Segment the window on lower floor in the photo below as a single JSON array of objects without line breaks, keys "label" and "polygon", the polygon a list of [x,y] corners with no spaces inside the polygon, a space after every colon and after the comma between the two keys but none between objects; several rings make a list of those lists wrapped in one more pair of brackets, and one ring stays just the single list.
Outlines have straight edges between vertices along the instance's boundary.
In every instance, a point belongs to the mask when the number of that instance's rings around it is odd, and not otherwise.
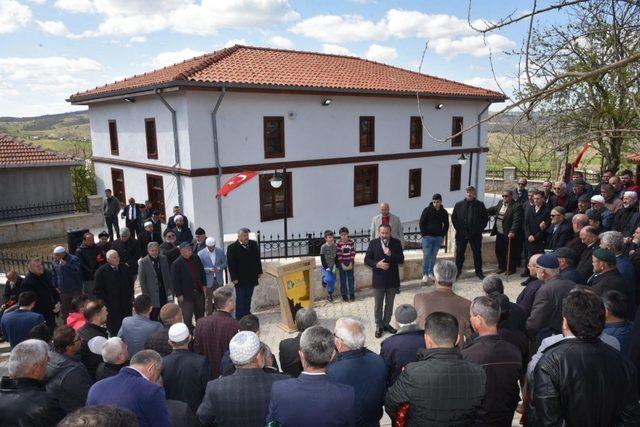
[{"label": "window on lower floor", "polygon": [[450,191],[455,191],[460,190],[461,186],[461,165],[453,165],[451,166],[450,177]]},{"label": "window on lower floor", "polygon": [[287,172],[283,185],[276,189],[272,187],[270,181],[274,174],[261,174],[259,177],[259,192],[261,221],[267,221],[284,218],[285,206],[285,194],[284,190],[286,185],[287,195],[287,217],[293,217],[292,208],[292,176],[291,172]]},{"label": "window on lower floor", "polygon": [[354,206],[358,206],[370,204],[374,204],[378,202],[378,164],[374,165],[354,166]]},{"label": "window on lower floor", "polygon": [[421,195],[421,169],[409,169],[409,198],[420,197]]}]

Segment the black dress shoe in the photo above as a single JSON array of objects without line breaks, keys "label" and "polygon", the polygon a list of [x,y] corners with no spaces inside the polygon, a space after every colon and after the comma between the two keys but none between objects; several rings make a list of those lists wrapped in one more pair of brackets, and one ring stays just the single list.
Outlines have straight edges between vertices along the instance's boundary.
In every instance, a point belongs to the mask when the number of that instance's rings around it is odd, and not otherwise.
[{"label": "black dress shoe", "polygon": [[476,275],[480,280],[484,280],[485,276],[483,273],[477,273]]},{"label": "black dress shoe", "polygon": [[385,325],[387,326],[384,326],[384,330],[387,331],[392,334],[394,334],[398,331],[396,329],[389,325]]},{"label": "black dress shoe", "polygon": [[378,328],[375,333],[375,338],[381,338],[381,337],[383,333],[383,329],[379,328]]}]

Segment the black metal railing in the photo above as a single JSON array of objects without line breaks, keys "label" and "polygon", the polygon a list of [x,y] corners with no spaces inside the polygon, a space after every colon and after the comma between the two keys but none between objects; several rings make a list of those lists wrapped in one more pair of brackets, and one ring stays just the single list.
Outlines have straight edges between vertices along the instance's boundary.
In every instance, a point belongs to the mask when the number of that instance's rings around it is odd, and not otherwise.
[{"label": "black metal railing", "polygon": [[53,202],[16,206],[7,206],[0,209],[0,221],[19,220],[37,217],[49,216],[53,215],[68,214],[78,212],[87,212],[88,210],[87,199],[81,202],[75,201]]},{"label": "black metal railing", "polygon": [[28,273],[28,268],[27,264],[30,259],[37,258],[41,260],[45,268],[50,270],[53,259],[51,256],[42,256],[14,251],[0,250],[0,272],[5,274],[11,271],[14,271],[24,276]]}]

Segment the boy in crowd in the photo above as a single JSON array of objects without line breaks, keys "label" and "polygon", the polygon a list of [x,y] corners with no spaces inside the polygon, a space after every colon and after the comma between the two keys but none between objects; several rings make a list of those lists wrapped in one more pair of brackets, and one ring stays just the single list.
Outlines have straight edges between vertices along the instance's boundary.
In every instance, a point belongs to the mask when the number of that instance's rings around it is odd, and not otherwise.
[{"label": "boy in crowd", "polygon": [[336,245],[337,259],[337,264],[340,275],[340,287],[342,298],[345,302],[350,301],[355,301],[355,280],[354,275],[355,253],[355,243],[349,236],[349,231],[347,227],[341,227],[339,231],[340,238]]},{"label": "boy in crowd", "polygon": [[321,261],[323,269],[323,286],[326,286],[327,290],[327,299],[329,302],[333,302],[333,293],[335,288],[336,276],[335,272],[338,258],[336,249],[334,232],[330,230],[326,230],[324,233],[325,242],[320,249]]}]

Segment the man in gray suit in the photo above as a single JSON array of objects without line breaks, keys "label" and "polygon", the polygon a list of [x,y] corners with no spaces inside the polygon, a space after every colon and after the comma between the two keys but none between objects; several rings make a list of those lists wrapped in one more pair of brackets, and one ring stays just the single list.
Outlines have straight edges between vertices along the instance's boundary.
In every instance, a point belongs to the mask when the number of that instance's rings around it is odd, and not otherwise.
[{"label": "man in gray suit", "polygon": [[202,262],[205,272],[206,279],[205,300],[205,307],[206,315],[211,315],[213,311],[212,297],[213,291],[224,284],[223,272],[227,266],[227,259],[223,250],[216,247],[216,240],[212,237],[208,237],[205,241],[206,247],[197,253]]},{"label": "man in gray suit", "polygon": [[121,338],[127,345],[129,353],[132,357],[138,352],[144,350],[144,346],[149,336],[153,333],[162,330],[164,326],[159,322],[150,320],[149,316],[152,309],[150,299],[148,295],[141,294],[136,297],[133,303],[134,315],[123,319],[122,326],[118,332],[117,336]]},{"label": "man in gray suit", "polygon": [[402,224],[398,216],[390,213],[390,208],[388,202],[382,202],[380,205],[380,214],[373,217],[370,229],[370,240],[381,237],[378,232],[381,225],[385,224],[391,226],[391,237],[397,239],[401,242],[404,241]]},{"label": "man in gray suit", "polygon": [[151,301],[152,309],[150,319],[157,321],[160,310],[168,301],[168,296],[172,291],[170,273],[170,269],[167,257],[160,254],[160,246],[156,241],[148,243],[147,248],[148,255],[142,258],[138,262],[139,266],[138,277],[141,288],[143,294],[148,295]]}]

